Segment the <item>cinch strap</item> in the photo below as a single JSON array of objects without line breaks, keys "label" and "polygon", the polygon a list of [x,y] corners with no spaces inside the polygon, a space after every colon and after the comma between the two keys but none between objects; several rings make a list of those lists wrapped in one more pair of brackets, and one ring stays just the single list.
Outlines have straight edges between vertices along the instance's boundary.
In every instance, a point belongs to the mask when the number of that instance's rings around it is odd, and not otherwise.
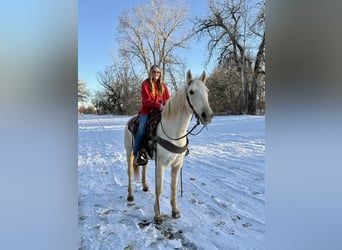
[{"label": "cinch strap", "polygon": [[158,136],[156,142],[158,143],[164,148],[169,151],[173,153],[177,153],[180,154],[186,151],[187,149],[188,143],[188,139],[186,136],[187,142],[186,140],[186,145],[182,147],[179,147],[162,138]]}]

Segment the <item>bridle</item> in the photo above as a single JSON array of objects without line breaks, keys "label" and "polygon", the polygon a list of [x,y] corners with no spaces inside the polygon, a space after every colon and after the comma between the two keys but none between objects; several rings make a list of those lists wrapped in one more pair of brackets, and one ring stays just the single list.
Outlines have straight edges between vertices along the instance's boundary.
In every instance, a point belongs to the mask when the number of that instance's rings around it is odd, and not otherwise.
[{"label": "bridle", "polygon": [[200,121],[200,117],[195,110],[190,100],[188,90],[189,87],[192,82],[192,80],[187,87],[185,91],[186,91],[186,97],[188,104],[190,107],[193,113],[197,120],[198,123]]}]

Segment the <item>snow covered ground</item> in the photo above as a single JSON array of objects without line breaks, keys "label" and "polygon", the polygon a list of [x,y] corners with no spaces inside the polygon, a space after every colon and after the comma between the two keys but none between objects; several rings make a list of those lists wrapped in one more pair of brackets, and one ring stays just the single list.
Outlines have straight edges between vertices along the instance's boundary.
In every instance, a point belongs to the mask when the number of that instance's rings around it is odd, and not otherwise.
[{"label": "snow covered ground", "polygon": [[150,190],[143,193],[141,182],[135,182],[133,186],[135,195],[135,202],[127,202],[127,172],[125,152],[123,142],[123,131],[129,116],[95,116],[87,115],[78,117],[78,141],[79,149],[78,170],[80,249],[209,249],[265,249],[265,116],[216,116],[211,124],[198,135],[189,137],[190,154],[185,158],[183,168],[183,198],[178,194],[178,204],[181,214],[180,219],[171,219],[170,194],[170,169],[166,170],[161,205],[161,212],[168,216],[165,223],[159,225],[153,224],[154,184],[154,161],[149,161],[148,180]]}]

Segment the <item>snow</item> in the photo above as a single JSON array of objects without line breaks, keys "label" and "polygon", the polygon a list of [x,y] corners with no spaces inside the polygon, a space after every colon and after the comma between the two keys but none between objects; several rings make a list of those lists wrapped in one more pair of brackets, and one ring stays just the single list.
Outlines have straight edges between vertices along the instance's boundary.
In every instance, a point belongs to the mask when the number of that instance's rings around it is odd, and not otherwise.
[{"label": "snow", "polygon": [[177,197],[181,216],[178,220],[171,217],[170,194],[170,168],[166,169],[163,193],[160,206],[166,220],[163,224],[157,225],[153,222],[154,186],[154,161],[149,161],[148,175],[149,191],[143,193],[141,181],[133,183],[135,198],[134,202],[127,202],[127,168],[123,137],[124,127],[130,116],[101,116],[86,115],[78,117],[78,141],[79,149],[78,170],[80,249],[238,249],[265,249],[265,116],[216,116],[211,124],[198,135],[189,137],[190,154],[185,158],[183,168],[183,198],[180,194],[180,183],[178,187],[179,193]]}]

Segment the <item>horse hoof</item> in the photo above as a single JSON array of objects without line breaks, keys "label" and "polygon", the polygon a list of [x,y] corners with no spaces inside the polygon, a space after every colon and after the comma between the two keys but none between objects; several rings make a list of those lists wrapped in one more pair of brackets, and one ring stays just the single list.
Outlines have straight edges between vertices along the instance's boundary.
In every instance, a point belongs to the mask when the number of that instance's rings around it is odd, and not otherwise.
[{"label": "horse hoof", "polygon": [[145,192],[149,191],[149,187],[144,187],[143,190]]},{"label": "horse hoof", "polygon": [[162,216],[160,214],[159,216],[155,216],[154,219],[155,223],[158,224],[162,224],[163,220]]},{"label": "horse hoof", "polygon": [[172,212],[172,217],[176,219],[180,218],[181,216],[179,211],[175,212]]},{"label": "horse hoof", "polygon": [[127,199],[127,201],[132,202],[130,201],[134,201],[134,197],[132,196],[128,196]]}]

